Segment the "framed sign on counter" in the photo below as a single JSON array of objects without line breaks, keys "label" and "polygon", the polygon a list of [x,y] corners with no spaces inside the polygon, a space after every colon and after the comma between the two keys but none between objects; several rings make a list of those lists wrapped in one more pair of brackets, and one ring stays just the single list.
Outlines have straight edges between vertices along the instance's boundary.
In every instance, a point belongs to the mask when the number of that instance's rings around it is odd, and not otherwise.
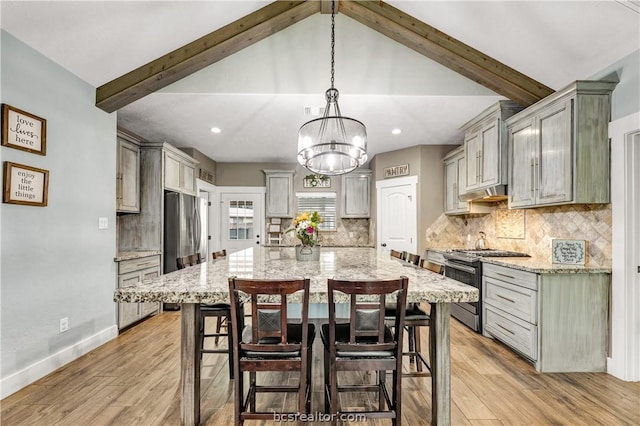
[{"label": "framed sign on counter", "polygon": [[36,206],[47,207],[48,197],[49,171],[29,166],[8,162],[4,162],[3,197],[3,202],[6,203]]},{"label": "framed sign on counter", "polygon": [[584,240],[576,240],[552,239],[552,263],[556,264],[579,265],[586,265],[587,242]]},{"label": "framed sign on counter", "polygon": [[16,108],[6,104],[2,104],[1,110],[2,122],[2,145],[13,148],[41,155],[46,155],[46,120],[42,118]]}]

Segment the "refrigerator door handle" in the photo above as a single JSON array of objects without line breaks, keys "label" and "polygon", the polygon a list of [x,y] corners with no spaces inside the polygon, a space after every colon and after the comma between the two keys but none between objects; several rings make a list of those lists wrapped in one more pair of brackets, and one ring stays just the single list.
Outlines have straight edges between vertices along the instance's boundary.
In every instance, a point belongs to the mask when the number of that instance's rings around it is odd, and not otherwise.
[{"label": "refrigerator door handle", "polygon": [[[200,240],[201,234],[200,236],[201,230],[200,218],[199,205],[198,207],[199,198],[196,198],[196,202],[194,203],[195,217],[194,225],[195,243],[195,247],[197,254],[198,252],[199,254],[201,246],[200,248],[201,243]],[[205,260],[207,259],[203,259],[201,260]]]}]

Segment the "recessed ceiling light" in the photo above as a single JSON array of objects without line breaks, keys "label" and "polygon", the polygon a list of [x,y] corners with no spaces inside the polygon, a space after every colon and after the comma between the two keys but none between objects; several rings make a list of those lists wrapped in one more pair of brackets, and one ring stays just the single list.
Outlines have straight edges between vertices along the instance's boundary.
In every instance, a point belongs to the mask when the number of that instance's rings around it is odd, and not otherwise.
[{"label": "recessed ceiling light", "polygon": [[212,127],[210,130],[211,132],[216,134],[221,133],[221,129],[217,127]]},{"label": "recessed ceiling light", "polygon": [[398,128],[394,128],[391,133],[394,135],[397,135],[402,133],[402,130]]}]

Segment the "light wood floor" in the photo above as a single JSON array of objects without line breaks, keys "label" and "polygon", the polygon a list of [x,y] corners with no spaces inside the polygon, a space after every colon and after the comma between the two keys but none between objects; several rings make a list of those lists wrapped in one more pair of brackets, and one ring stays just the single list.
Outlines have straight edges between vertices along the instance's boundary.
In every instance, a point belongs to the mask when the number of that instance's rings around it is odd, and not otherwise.
[{"label": "light wood floor", "polygon": [[[1,425],[179,425],[179,312],[167,312],[147,320],[123,333],[119,337],[1,401]],[[530,365],[500,344],[476,334],[452,319],[451,326],[452,364],[452,425],[593,425],[640,425],[640,383],[627,383],[603,373],[540,374]],[[204,359],[202,386],[202,425],[227,425],[233,423],[232,382],[228,381],[227,360],[225,354],[207,354]],[[403,425],[430,425],[431,394],[429,378],[404,378],[403,383]],[[322,411],[321,354],[317,337],[315,347],[313,411]],[[290,404],[286,398],[269,394],[270,401],[263,401],[276,409]],[[364,402],[367,396],[342,399],[343,406]],[[289,377],[272,374],[267,380],[281,383]],[[388,420],[365,424],[390,424]],[[424,343],[428,337],[425,329],[423,336]],[[267,422],[245,422],[249,425]]]}]

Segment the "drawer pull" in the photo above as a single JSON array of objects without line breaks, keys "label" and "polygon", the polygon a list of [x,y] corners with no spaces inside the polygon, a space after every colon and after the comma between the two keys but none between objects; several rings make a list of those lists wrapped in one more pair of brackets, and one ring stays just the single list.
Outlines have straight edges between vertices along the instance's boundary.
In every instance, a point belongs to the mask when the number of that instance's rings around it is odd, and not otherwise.
[{"label": "drawer pull", "polygon": [[510,303],[515,303],[515,301],[514,300],[507,297],[503,296],[499,294],[496,294],[496,296],[507,301],[512,302]]},{"label": "drawer pull", "polygon": [[513,335],[515,335],[515,333],[511,330],[505,327],[498,323],[496,323],[497,326],[502,329]]},{"label": "drawer pull", "polygon": [[505,274],[497,272],[494,272],[498,275],[508,278],[515,279],[515,277],[510,275]]}]

